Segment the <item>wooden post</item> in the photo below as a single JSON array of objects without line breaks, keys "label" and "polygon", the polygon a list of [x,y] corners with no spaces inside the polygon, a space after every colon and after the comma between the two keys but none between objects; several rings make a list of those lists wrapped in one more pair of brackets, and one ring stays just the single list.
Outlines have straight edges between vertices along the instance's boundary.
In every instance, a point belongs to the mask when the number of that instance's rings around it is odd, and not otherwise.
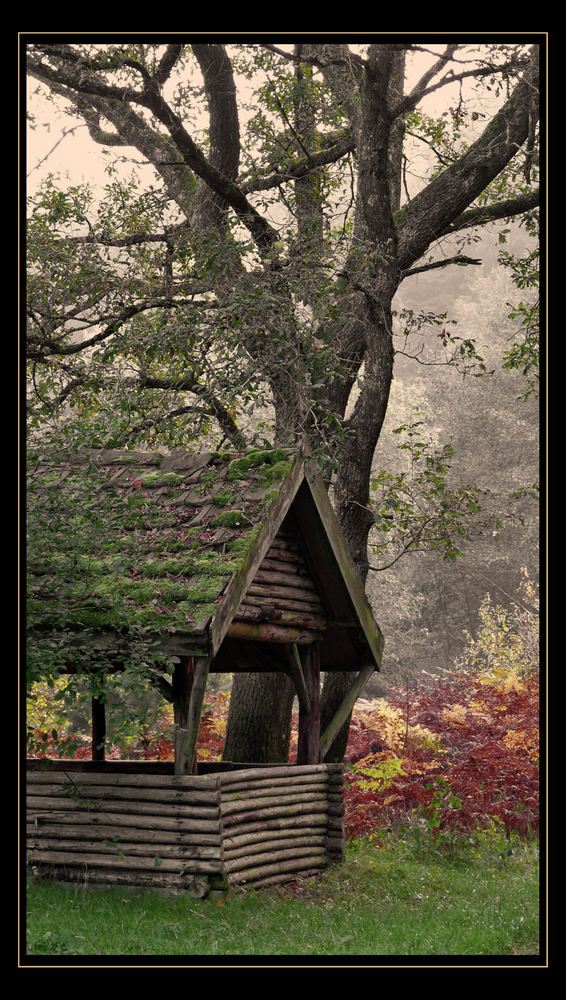
[{"label": "wooden post", "polygon": [[317,764],[321,762],[320,736],[320,651],[318,642],[304,649],[302,671],[307,698],[299,700],[299,716],[297,764]]},{"label": "wooden post", "polygon": [[202,707],[209,669],[209,659],[202,657],[190,657],[177,664],[173,676],[173,696],[175,731],[175,761],[174,770],[176,775],[196,773],[196,750]]},{"label": "wooden post", "polygon": [[209,659],[204,657],[196,657],[194,663],[194,677],[189,706],[187,725],[187,737],[184,756],[184,774],[197,773],[196,750],[203,702],[209,671]]},{"label": "wooden post", "polygon": [[294,642],[289,649],[289,673],[296,690],[299,704],[304,710],[305,714],[309,713],[311,708],[310,704],[310,700],[306,685],[299,651],[297,646]]},{"label": "wooden post", "polygon": [[175,734],[174,759],[174,775],[181,775],[185,773],[184,766],[187,729],[188,712],[194,677],[194,660],[192,656],[181,660],[175,667],[172,680]]},{"label": "wooden post", "polygon": [[105,705],[104,701],[97,697],[92,697],[91,702],[92,731],[91,736],[92,750],[91,755],[93,761],[105,761],[105,748],[106,728]]},{"label": "wooden post", "polygon": [[353,681],[336,713],[320,738],[321,753],[323,758],[336,738],[342,726],[352,711],[354,705],[362,689],[369,678],[375,670],[375,666],[372,664],[360,671]]}]

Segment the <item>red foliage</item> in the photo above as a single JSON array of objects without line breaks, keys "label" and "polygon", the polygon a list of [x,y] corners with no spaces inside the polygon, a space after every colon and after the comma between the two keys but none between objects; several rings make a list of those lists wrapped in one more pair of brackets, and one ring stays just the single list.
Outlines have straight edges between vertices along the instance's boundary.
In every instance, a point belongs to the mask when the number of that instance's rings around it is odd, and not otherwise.
[{"label": "red foliage", "polygon": [[[427,683],[411,693],[408,705],[406,691],[394,690],[389,699],[389,707],[405,714],[407,721],[407,736],[401,749],[388,746],[384,734],[353,717],[346,759],[351,765],[362,760],[365,768],[378,768],[394,757],[401,760],[402,774],[393,777],[386,788],[371,791],[363,787],[363,775],[349,775],[346,797],[346,825],[349,836],[364,834],[417,814],[424,818],[433,830],[461,832],[488,826],[493,819],[503,824],[508,835],[512,830],[524,836],[539,829],[538,679],[531,675],[515,687],[499,683],[486,683],[482,675],[454,674],[449,680]],[[410,740],[411,728],[423,726],[438,740]]]}]

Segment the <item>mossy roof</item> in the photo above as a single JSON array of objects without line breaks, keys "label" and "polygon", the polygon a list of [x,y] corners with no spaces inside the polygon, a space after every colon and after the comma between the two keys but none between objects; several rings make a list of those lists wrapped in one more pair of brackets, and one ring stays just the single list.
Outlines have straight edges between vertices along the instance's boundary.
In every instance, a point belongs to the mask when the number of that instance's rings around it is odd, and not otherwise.
[{"label": "mossy roof", "polygon": [[181,452],[170,454],[117,450],[85,450],[30,469],[28,552],[28,625],[35,631],[55,633],[60,629],[122,637],[136,625],[164,641],[169,651],[215,656],[241,600],[278,529],[291,507],[299,512],[327,600],[336,621],[343,620],[343,652],[339,652],[340,633],[329,630],[326,642],[329,667],[336,670],[348,655],[353,662],[347,669],[356,669],[351,643],[359,633],[362,659],[380,664],[382,641],[359,580],[348,557],[325,489],[307,458],[283,449],[252,449],[240,454],[225,452]]},{"label": "mossy roof", "polygon": [[206,630],[229,581],[241,565],[292,467],[292,455],[282,449],[254,450],[242,454],[185,452],[171,455],[120,450],[85,451],[32,470],[30,491],[36,499],[36,516],[50,510],[48,532],[37,532],[37,543],[28,552],[28,614],[35,627],[122,628],[137,624],[157,633],[178,632],[201,634]]}]

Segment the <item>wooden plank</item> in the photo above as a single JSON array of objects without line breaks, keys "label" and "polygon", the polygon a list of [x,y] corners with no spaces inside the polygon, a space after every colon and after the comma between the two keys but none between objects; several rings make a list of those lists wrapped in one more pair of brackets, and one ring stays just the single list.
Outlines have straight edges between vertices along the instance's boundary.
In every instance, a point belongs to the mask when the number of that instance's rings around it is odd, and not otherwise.
[{"label": "wooden plank", "polygon": [[209,671],[209,658],[199,657],[195,658],[194,681],[190,699],[188,721],[188,733],[185,749],[183,773],[196,773],[196,750],[204,697]]},{"label": "wooden plank", "polygon": [[173,679],[175,730],[175,774],[179,776],[194,773],[196,760],[196,748],[203,701],[209,670],[209,660],[205,657],[192,657],[176,665]]},{"label": "wooden plank", "polygon": [[194,657],[183,658],[175,665],[172,680],[174,723],[174,774],[180,776],[185,774],[185,756],[188,733],[188,717],[191,694],[194,680],[194,667],[195,661]]},{"label": "wooden plank", "polygon": [[[301,523],[302,540],[308,551],[307,563],[313,579],[331,606],[335,618],[339,621],[348,619],[350,607],[354,607],[359,625],[359,632],[364,637],[374,662],[374,669],[380,670],[384,643],[382,633],[376,623],[361,580],[353,564],[326,489],[319,475],[308,474],[295,498],[295,512]],[[323,526],[324,532],[317,523],[317,514]],[[314,501],[314,510],[310,501]]]},{"label": "wooden plank", "polygon": [[375,672],[375,664],[370,664],[359,673],[347,692],[340,706],[320,739],[320,744],[321,752],[323,757],[331,746],[343,725],[350,714],[357,699],[363,687],[369,678]]}]

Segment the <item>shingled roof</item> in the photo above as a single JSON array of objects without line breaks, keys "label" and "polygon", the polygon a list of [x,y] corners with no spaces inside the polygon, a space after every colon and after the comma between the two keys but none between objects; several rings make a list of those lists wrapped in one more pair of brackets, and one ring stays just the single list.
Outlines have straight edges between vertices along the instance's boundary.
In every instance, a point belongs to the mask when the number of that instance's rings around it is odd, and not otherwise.
[{"label": "shingled roof", "polygon": [[34,492],[43,496],[49,531],[38,536],[42,542],[28,551],[28,615],[35,632],[49,633],[63,627],[111,636],[139,625],[159,638],[164,648],[171,652],[205,655],[214,661],[246,595],[279,531],[290,531],[308,565],[327,626],[322,644],[321,669],[359,669],[360,663],[374,662],[378,670],[382,641],[359,580],[348,557],[325,489],[309,459],[282,449],[254,449],[238,455],[225,452],[178,452],[170,455],[128,450],[86,450],[37,468],[31,474]]}]

